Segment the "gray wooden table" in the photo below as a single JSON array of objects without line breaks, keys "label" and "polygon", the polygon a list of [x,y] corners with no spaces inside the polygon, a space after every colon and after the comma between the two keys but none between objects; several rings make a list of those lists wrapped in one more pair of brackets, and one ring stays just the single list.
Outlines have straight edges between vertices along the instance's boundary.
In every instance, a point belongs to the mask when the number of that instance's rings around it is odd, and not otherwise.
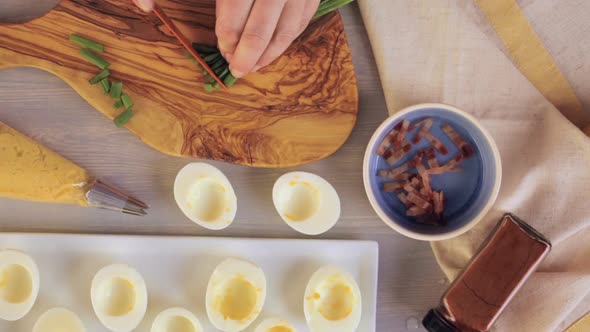
[{"label": "gray wooden table", "polygon": [[[179,235],[291,238],[302,237],[280,220],[273,207],[271,196],[272,185],[278,176],[294,169],[313,172],[323,176],[334,185],[342,200],[342,216],[337,225],[320,238],[372,240],[379,241],[380,261],[377,326],[379,332],[421,330],[414,326],[414,318],[420,319],[429,307],[436,304],[447,284],[435,260],[428,243],[408,239],[396,233],[380,221],[370,206],[363,189],[361,173],[364,150],[372,133],[387,116],[386,108],[377,70],[361,18],[356,4],[342,10],[359,82],[360,114],[356,127],[346,144],[336,153],[325,160],[301,167],[279,170],[249,168],[213,162],[232,182],[239,200],[236,220],[230,228],[219,232],[207,231],[188,220],[177,207],[172,194],[173,181],[178,170],[193,160],[170,157],[155,151],[125,130],[116,128],[111,121],[95,110],[58,78],[40,70],[25,68],[11,69],[0,71],[0,120],[29,135],[82,166],[98,177],[149,203],[151,207],[148,216],[140,218],[94,209],[0,199],[0,226],[2,231]],[[26,16],[35,15],[52,5],[48,2],[37,0],[3,0],[0,4],[0,22],[19,20]]]}]

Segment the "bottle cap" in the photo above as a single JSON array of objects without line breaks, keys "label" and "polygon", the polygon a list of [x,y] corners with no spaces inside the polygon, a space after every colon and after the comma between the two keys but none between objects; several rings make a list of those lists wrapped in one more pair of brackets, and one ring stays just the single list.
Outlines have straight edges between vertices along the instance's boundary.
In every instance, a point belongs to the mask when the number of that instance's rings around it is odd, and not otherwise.
[{"label": "bottle cap", "polygon": [[459,332],[461,331],[457,328],[442,315],[435,309],[431,309],[423,319],[421,324],[425,327],[427,331],[432,332]]}]

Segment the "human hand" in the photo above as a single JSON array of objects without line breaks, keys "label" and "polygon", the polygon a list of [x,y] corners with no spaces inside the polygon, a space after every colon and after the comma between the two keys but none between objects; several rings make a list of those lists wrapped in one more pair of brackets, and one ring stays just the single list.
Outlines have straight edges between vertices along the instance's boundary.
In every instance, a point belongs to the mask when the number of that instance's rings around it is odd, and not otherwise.
[{"label": "human hand", "polygon": [[269,64],[281,55],[293,41],[306,28],[318,7],[320,0],[217,0],[216,12],[217,16],[216,25],[216,32],[219,48],[222,54],[230,64],[230,71],[236,77],[241,77],[252,71],[256,71]]},{"label": "human hand", "polygon": [[[230,70],[233,75],[238,78],[269,64],[281,55],[293,41],[306,28],[318,7],[320,0],[217,0],[216,7],[216,33],[218,40],[218,46],[223,56],[230,64]],[[154,5],[154,0],[133,0],[138,7],[145,11],[151,11]]]}]

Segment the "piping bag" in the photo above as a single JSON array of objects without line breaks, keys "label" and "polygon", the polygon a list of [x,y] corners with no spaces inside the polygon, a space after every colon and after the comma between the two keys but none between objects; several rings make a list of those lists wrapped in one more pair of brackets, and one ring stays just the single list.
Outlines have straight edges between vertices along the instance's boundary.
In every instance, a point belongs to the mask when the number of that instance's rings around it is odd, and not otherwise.
[{"label": "piping bag", "polygon": [[24,200],[55,203],[74,204],[87,207],[95,207],[140,216],[145,215],[148,207],[145,203],[133,198],[89,175],[84,169],[5,124],[0,121],[0,197],[5,197]]}]

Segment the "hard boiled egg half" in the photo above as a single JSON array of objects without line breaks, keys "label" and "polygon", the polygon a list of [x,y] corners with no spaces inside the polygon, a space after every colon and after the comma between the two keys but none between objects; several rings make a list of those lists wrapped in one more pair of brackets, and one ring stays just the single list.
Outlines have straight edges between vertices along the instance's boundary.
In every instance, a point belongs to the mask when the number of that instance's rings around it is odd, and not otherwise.
[{"label": "hard boiled egg half", "polygon": [[105,267],[99,270],[92,281],[91,290],[91,300],[94,311],[102,324],[111,331],[118,332],[129,332],[136,328],[142,320],[146,312],[148,299],[146,286],[143,277],[135,269],[123,264],[113,264]]},{"label": "hard boiled egg half", "polygon": [[176,202],[184,214],[194,222],[208,229],[215,230],[220,230],[230,225],[233,221],[235,217],[237,209],[237,198],[231,184],[227,178],[220,170],[215,167],[205,163],[191,163],[182,168],[177,175],[174,185],[174,195]]},{"label": "hard boiled egg half", "polygon": [[296,329],[291,325],[289,321],[283,319],[277,318],[267,318],[259,324],[254,332],[296,332]]},{"label": "hard boiled egg half", "polygon": [[85,328],[79,317],[73,312],[64,308],[53,308],[42,314],[34,325],[32,332],[86,332]]},{"label": "hard boiled egg half", "polygon": [[311,332],[354,332],[360,323],[362,309],[361,294],[358,286],[356,282],[349,273],[335,266],[327,266],[320,269],[314,273],[309,282],[306,289],[304,301],[304,312],[308,327],[310,328]]},{"label": "hard boiled egg half", "polygon": [[311,173],[303,172],[292,172],[283,175],[276,181],[273,190],[273,202],[276,209],[284,221],[295,230],[308,235],[315,235],[323,233],[333,227],[340,217],[340,201],[337,192],[331,184],[321,177]]},{"label": "hard boiled egg half", "polygon": [[211,323],[218,329],[225,332],[236,332],[241,331],[248,327],[258,316],[264,304],[266,296],[266,281],[264,273],[259,267],[252,263],[244,260],[229,258],[220,263],[214,271],[209,281],[206,294],[206,308],[208,317]]},{"label": "hard boiled egg half", "polygon": [[151,328],[151,332],[203,332],[202,327],[197,317],[192,313],[186,309],[182,308],[171,308],[161,312],[154,321]]},{"label": "hard boiled egg half", "polygon": [[29,256],[19,251],[13,250],[4,250],[0,252],[0,319],[11,321],[16,321],[23,317],[30,311],[38,296],[40,280],[38,267],[33,259]]}]

